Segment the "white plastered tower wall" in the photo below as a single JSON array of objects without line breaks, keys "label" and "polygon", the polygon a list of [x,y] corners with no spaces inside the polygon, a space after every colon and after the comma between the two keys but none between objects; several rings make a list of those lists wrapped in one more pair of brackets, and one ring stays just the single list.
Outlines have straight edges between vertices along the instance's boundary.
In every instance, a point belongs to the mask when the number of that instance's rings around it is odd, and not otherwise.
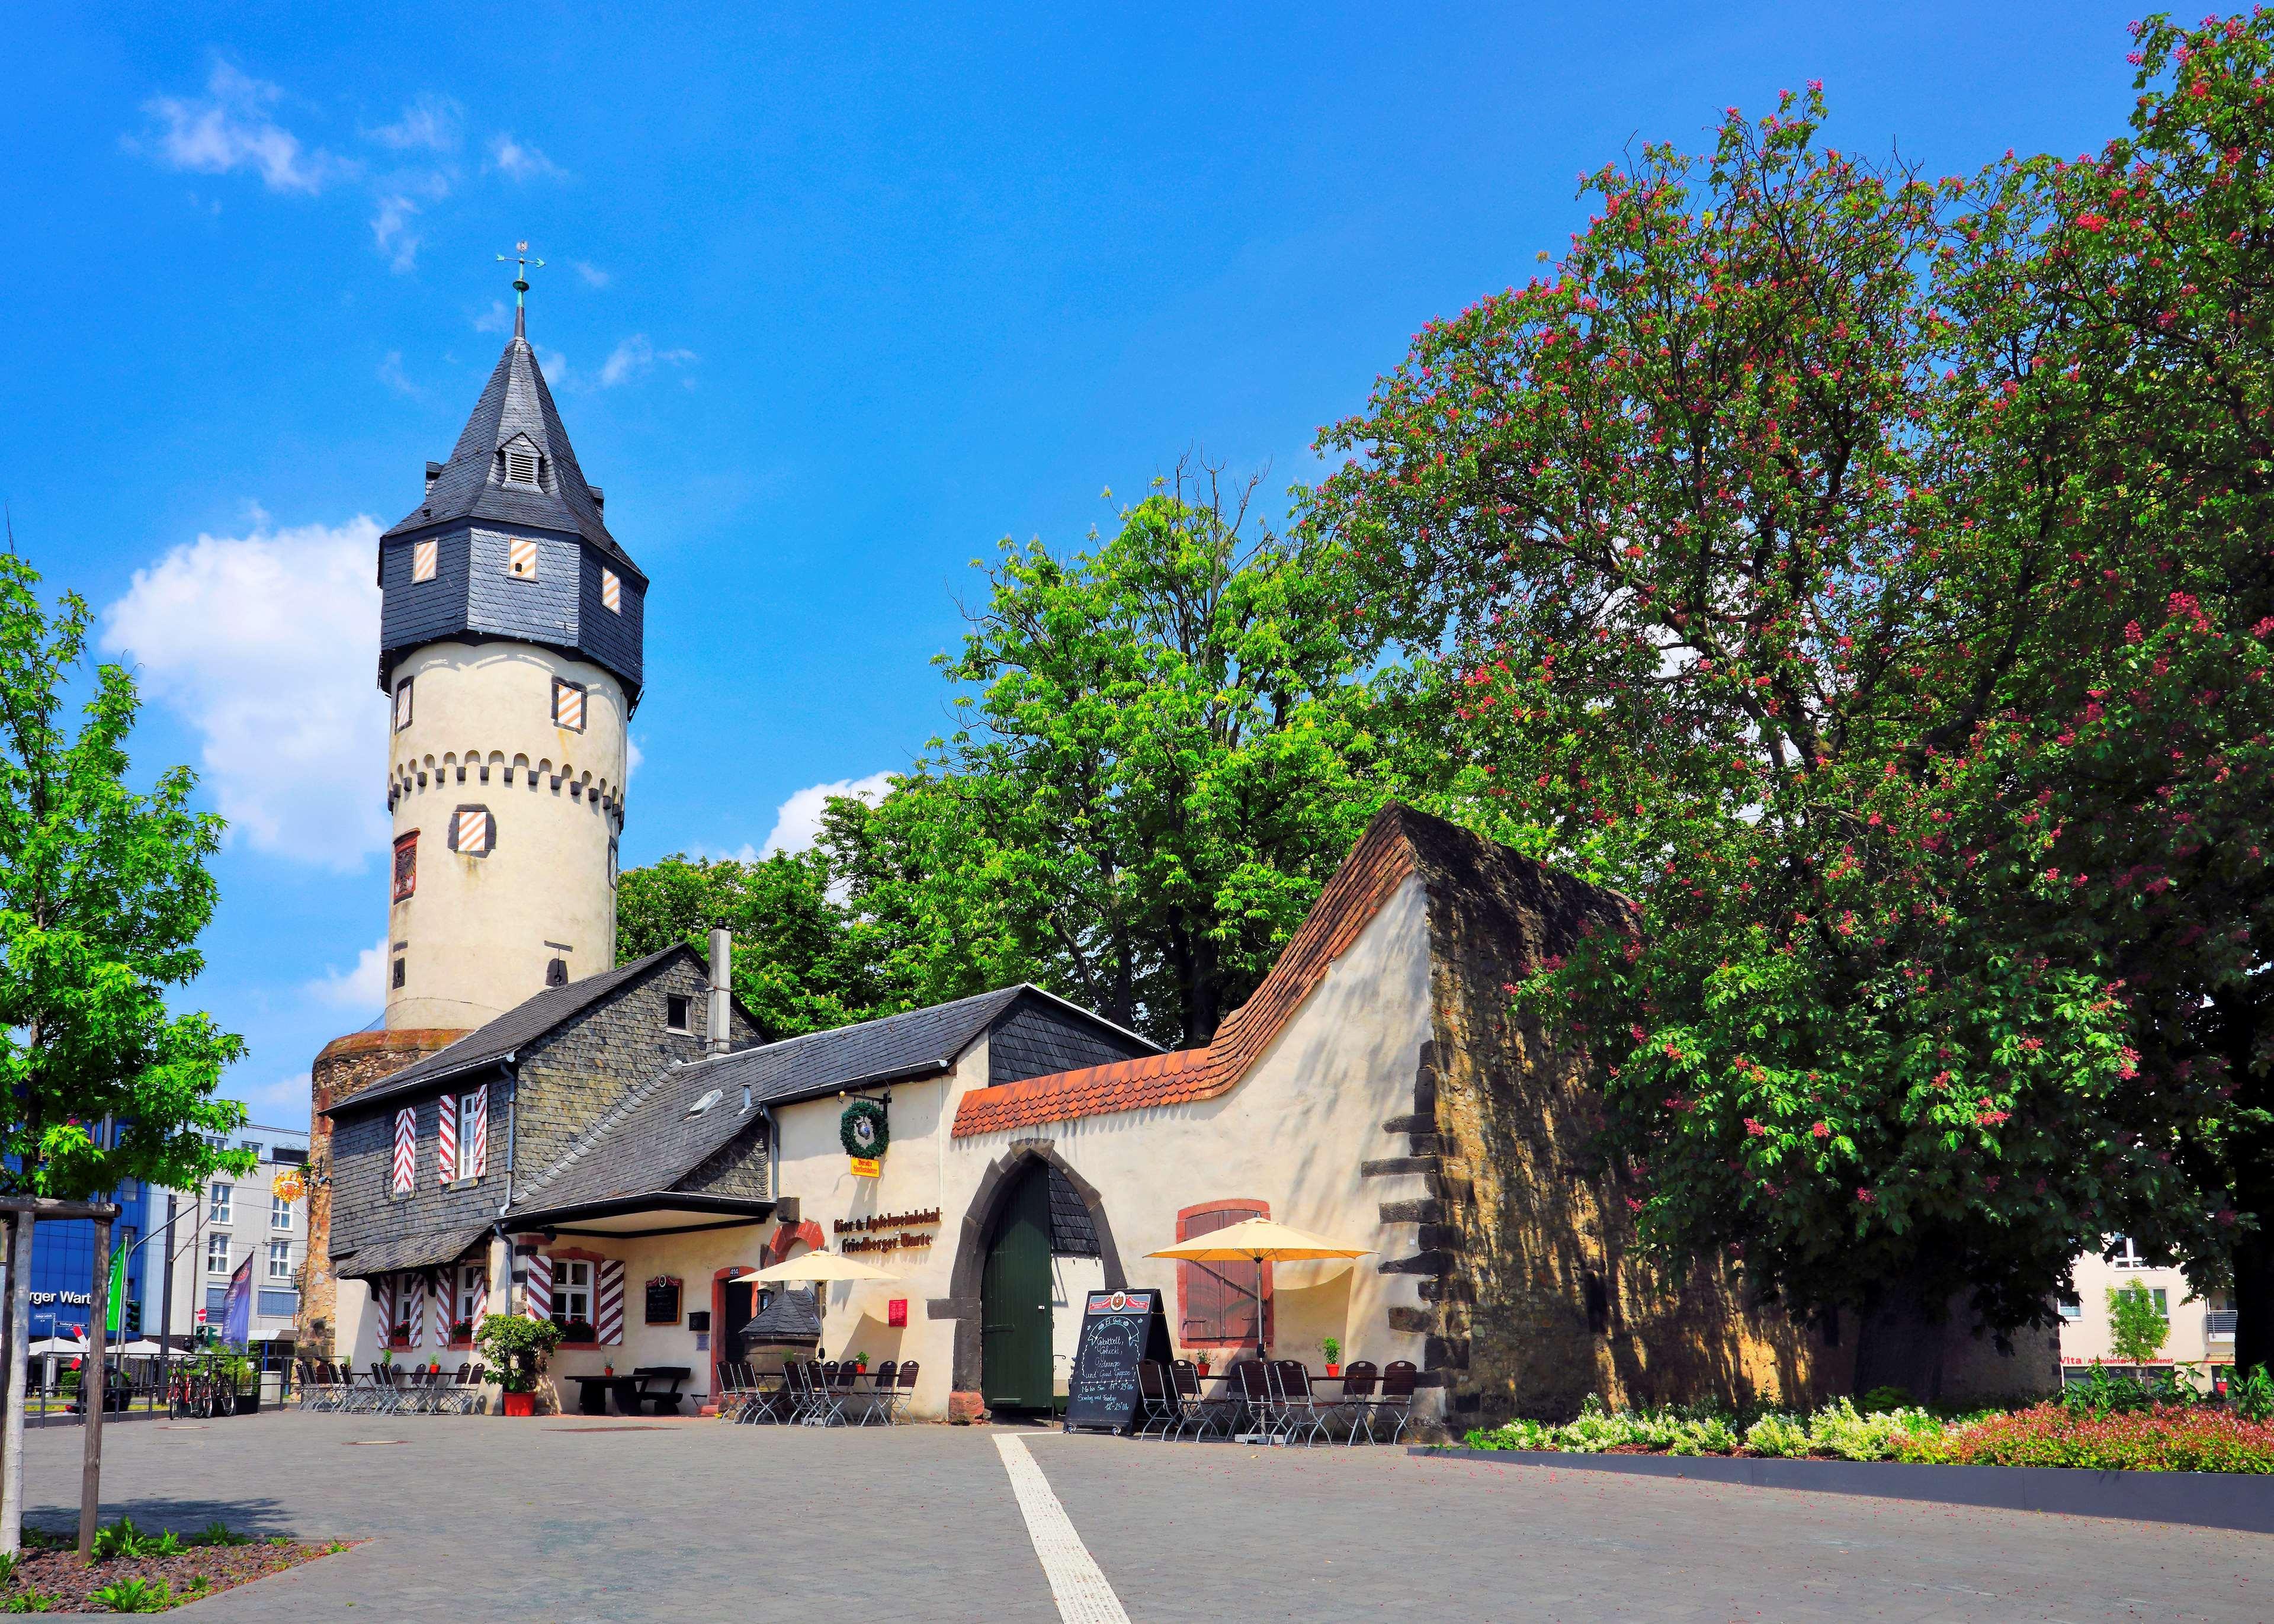
[{"label": "white plastered tower wall", "polygon": [[[612,846],[623,826],[628,712],[621,685],[601,667],[529,643],[448,641],[415,648],[389,672],[390,694],[409,681],[408,723],[389,732],[388,787],[396,847],[416,838],[411,892],[389,905],[388,1027],[475,1027],[545,989],[549,963],[558,958],[573,981],[614,966],[615,893]],[[491,815],[490,850],[479,856],[451,849],[450,830],[461,808],[483,808]],[[561,682],[582,690],[582,731],[557,723],[554,695]]]}]

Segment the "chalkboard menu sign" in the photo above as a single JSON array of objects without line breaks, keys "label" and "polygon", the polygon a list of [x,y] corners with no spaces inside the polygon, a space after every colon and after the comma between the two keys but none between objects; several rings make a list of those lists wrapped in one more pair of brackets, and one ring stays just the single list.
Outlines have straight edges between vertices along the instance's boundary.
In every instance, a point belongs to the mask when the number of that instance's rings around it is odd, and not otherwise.
[{"label": "chalkboard menu sign", "polygon": [[1096,1428],[1126,1432],[1136,1424],[1141,1406],[1138,1364],[1147,1357],[1160,1362],[1165,1371],[1173,1355],[1161,1292],[1151,1289],[1127,1289],[1088,1293],[1064,1420],[1065,1429]]},{"label": "chalkboard menu sign", "polygon": [[677,1324],[681,1316],[681,1280],[673,1277],[657,1277],[645,1283],[645,1323],[650,1325]]}]

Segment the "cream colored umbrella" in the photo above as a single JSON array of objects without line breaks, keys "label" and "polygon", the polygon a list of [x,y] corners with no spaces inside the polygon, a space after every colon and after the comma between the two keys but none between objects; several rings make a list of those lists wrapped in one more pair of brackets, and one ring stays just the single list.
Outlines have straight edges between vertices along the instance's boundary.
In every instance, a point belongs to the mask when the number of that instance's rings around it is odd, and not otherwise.
[{"label": "cream colored umbrella", "polygon": [[1265,1261],[1351,1259],[1370,1254],[1374,1249],[1352,1245],[1258,1216],[1146,1254],[1151,1257],[1192,1261],[1251,1261],[1260,1265],[1256,1289],[1258,1358],[1263,1357],[1263,1312],[1261,1297],[1260,1264]]},{"label": "cream colored umbrella", "polygon": [[732,1278],[729,1283],[769,1283],[787,1282],[840,1282],[892,1280],[899,1277],[883,1269],[824,1251],[813,1251],[774,1265]]}]

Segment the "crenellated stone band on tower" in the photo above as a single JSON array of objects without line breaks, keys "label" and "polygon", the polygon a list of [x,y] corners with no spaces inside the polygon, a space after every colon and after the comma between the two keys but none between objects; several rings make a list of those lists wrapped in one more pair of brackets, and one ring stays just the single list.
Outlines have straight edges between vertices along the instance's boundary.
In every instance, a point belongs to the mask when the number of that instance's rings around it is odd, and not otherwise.
[{"label": "crenellated stone band on tower", "polygon": [[477,1026],[542,989],[613,967],[617,840],[623,823],[629,718],[641,694],[644,578],[606,527],[603,492],[585,481],[530,344],[518,333],[508,345],[447,462],[428,464],[423,504],[382,536],[378,572],[384,599],[378,678],[393,707],[386,789],[393,818],[386,1023],[388,1030]]}]

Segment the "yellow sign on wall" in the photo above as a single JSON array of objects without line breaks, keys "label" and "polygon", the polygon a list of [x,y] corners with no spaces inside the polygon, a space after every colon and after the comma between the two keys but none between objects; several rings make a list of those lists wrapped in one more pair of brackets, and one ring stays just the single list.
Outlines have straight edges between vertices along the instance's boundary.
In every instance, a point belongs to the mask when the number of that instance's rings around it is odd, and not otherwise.
[{"label": "yellow sign on wall", "polygon": [[849,1159],[851,1170],[855,1176],[872,1178],[881,1177],[881,1160],[877,1158],[865,1158],[855,1157]]}]

